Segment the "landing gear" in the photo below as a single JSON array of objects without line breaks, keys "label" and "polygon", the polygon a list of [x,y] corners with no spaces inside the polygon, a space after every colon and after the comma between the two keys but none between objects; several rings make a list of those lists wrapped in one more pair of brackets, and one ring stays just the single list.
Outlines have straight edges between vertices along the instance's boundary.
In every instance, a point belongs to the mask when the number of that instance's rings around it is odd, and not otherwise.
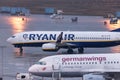
[{"label": "landing gear", "polygon": [[68,54],[73,54],[73,49],[69,48],[67,51]]},{"label": "landing gear", "polygon": [[79,47],[81,48],[78,48],[78,53],[83,53],[84,52],[84,48],[83,47]]},{"label": "landing gear", "polygon": [[[78,48],[78,53],[82,54],[83,52],[84,54],[84,49],[85,48],[82,47]],[[74,52],[72,48],[69,48],[67,51],[68,54],[73,54]]]},{"label": "landing gear", "polygon": [[22,47],[18,48],[20,49],[20,56],[24,55],[23,54],[23,48]]}]

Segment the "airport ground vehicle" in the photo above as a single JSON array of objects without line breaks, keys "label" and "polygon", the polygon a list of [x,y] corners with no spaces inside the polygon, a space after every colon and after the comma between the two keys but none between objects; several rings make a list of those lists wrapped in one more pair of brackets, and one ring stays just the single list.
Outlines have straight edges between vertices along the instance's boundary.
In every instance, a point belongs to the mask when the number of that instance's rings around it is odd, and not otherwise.
[{"label": "airport ground vehicle", "polygon": [[32,80],[34,78],[28,73],[17,73],[16,76],[16,80]]}]

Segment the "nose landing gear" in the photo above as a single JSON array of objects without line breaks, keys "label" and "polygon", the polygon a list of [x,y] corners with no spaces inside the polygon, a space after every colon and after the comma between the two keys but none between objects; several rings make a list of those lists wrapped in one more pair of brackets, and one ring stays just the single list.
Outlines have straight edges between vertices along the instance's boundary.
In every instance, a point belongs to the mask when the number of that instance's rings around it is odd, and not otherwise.
[{"label": "nose landing gear", "polygon": [[23,54],[23,48],[22,47],[18,48],[20,49],[20,56],[24,55]]}]

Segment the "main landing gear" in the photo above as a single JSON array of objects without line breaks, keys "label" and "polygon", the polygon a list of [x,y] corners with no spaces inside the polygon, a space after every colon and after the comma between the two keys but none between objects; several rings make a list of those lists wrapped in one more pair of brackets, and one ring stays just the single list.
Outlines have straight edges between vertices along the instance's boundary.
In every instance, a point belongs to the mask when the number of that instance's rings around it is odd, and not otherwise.
[{"label": "main landing gear", "polygon": [[67,51],[68,54],[73,54],[74,52],[72,48],[69,48]]},{"label": "main landing gear", "polygon": [[84,49],[85,48],[82,47],[78,48],[78,53],[84,53]]},{"label": "main landing gear", "polygon": [[[78,49],[78,53],[80,54],[84,53],[84,49],[85,48],[81,47],[79,48]],[[74,52],[72,48],[69,48],[67,51],[68,54],[73,54]]]}]

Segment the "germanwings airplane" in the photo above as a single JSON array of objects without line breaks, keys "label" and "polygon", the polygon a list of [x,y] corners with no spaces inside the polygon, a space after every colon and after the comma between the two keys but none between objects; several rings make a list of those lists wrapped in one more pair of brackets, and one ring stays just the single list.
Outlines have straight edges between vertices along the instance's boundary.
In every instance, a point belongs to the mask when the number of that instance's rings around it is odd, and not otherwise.
[{"label": "germanwings airplane", "polygon": [[[105,53],[101,54],[75,54],[59,55],[49,56],[41,59],[35,64],[30,67],[28,71],[32,74],[38,76],[47,77],[51,77],[55,75],[60,75],[62,77],[81,77],[85,74],[94,73],[101,74],[105,76],[108,75],[115,78],[115,80],[120,80],[118,77],[120,76],[119,73],[120,75],[120,55],[119,53],[115,54],[108,54]],[[60,74],[57,74],[58,73]]]},{"label": "germanwings airplane", "polygon": [[15,46],[16,47],[20,48],[20,52],[22,52],[22,47],[43,47],[41,48],[45,51],[57,51],[61,48],[65,48],[68,49],[67,53],[73,53],[73,49],[76,48],[78,48],[78,52],[83,54],[84,48],[90,48],[94,47],[97,48],[102,47],[106,47],[115,46],[120,44],[120,28],[115,30],[109,31],[33,31],[23,32],[15,34],[6,40]]}]

